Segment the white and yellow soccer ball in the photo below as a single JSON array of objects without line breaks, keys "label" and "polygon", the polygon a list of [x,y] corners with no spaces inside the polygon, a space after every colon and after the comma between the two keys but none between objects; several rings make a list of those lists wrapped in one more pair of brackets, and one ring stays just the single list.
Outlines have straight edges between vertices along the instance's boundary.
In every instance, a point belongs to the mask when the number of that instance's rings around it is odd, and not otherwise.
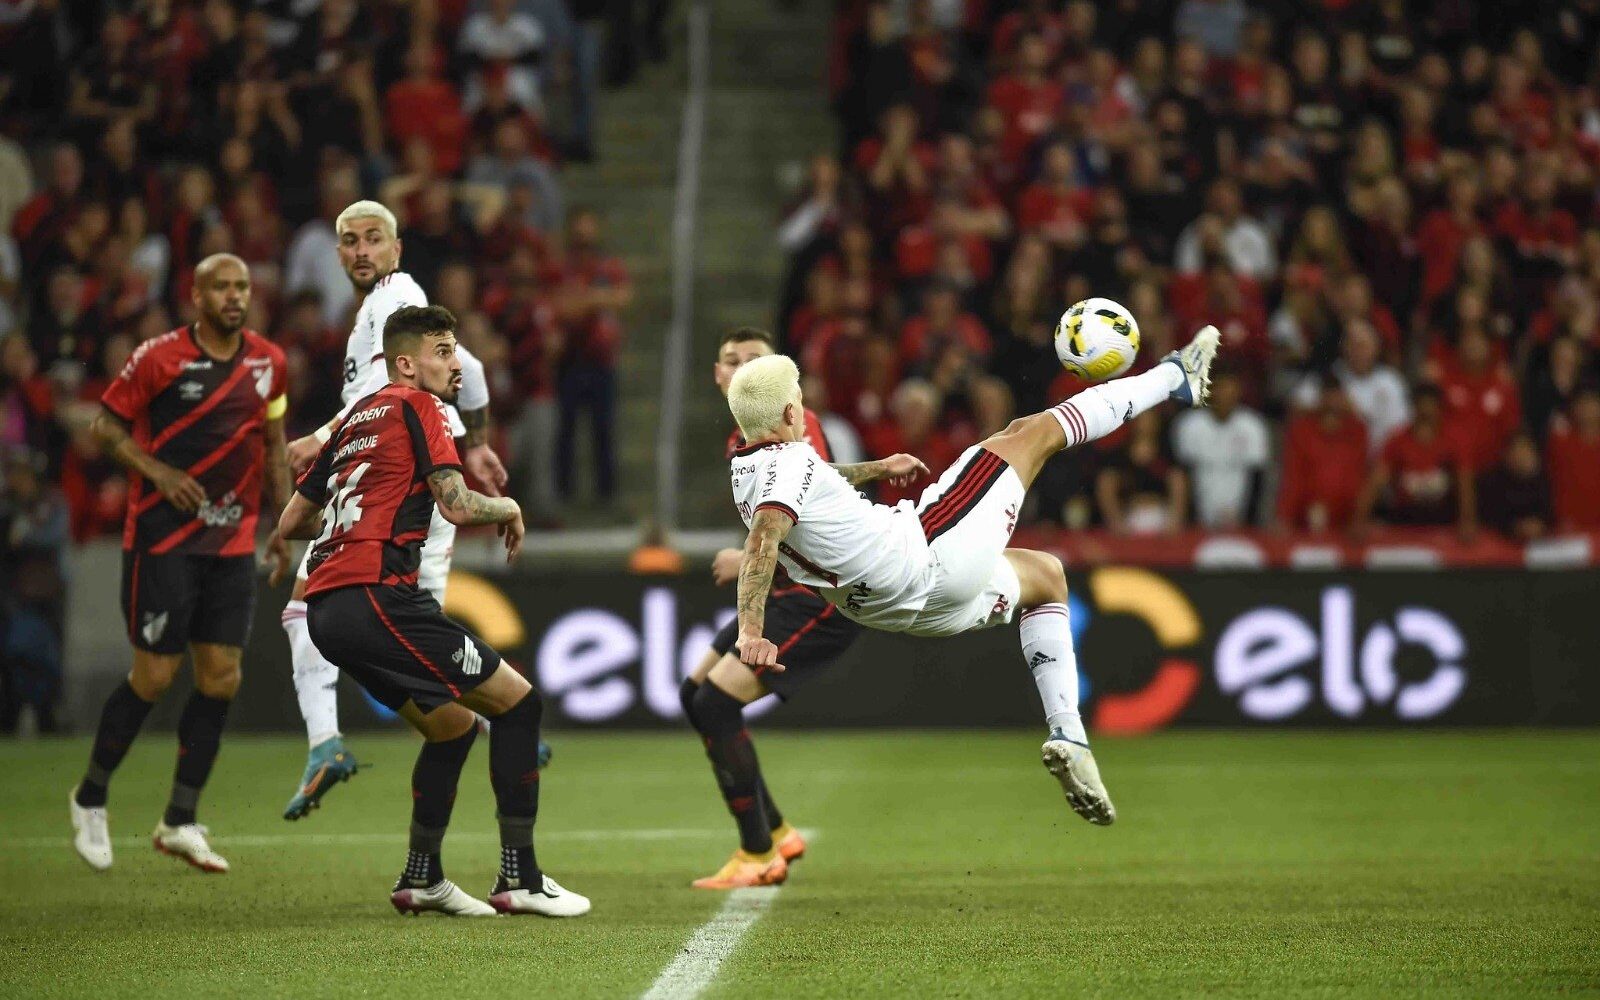
[{"label": "white and yellow soccer ball", "polygon": [[1130,368],[1138,352],[1140,339],[1137,322],[1126,308],[1113,300],[1097,297],[1078,302],[1063,312],[1055,330],[1055,351],[1067,372],[1091,381],[1098,382],[1122,375]]}]

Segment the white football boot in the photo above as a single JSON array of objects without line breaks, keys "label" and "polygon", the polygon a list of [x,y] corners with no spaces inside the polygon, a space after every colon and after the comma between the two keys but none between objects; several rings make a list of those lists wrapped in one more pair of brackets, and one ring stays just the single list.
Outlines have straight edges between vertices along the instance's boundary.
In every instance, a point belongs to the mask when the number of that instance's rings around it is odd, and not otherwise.
[{"label": "white football boot", "polygon": [[549,917],[575,917],[589,913],[592,902],[586,897],[565,889],[546,874],[539,889],[511,888],[503,885],[504,879],[497,880],[495,889],[489,897],[489,903],[497,911],[507,914],[534,914]]},{"label": "white football boot", "polygon": [[113,852],[108,827],[108,815],[105,807],[82,807],[76,801],[77,787],[69,795],[69,807],[72,826],[74,830],[74,847],[82,859],[92,868],[98,871],[108,870],[113,862]]},{"label": "white football boot", "polygon": [[1210,387],[1210,370],[1220,344],[1220,333],[1215,326],[1209,325],[1201,328],[1187,346],[1171,352],[1162,359],[1162,363],[1172,363],[1178,366],[1184,375],[1184,382],[1172,392],[1170,399],[1192,408],[1203,406],[1208,402]]},{"label": "white football boot", "polygon": [[449,916],[497,916],[495,908],[469,895],[447,879],[442,879],[433,885],[425,888],[398,888],[390,895],[391,903],[399,913],[415,915],[425,912],[436,912]]},{"label": "white football boot", "polygon": [[152,844],[159,853],[184,860],[193,867],[209,873],[227,873],[230,867],[228,861],[213,850],[207,840],[208,829],[197,823],[184,824],[174,827],[161,821],[152,833]]},{"label": "white football boot", "polygon": [[1092,751],[1087,746],[1068,739],[1058,730],[1054,730],[1042,747],[1041,754],[1043,762],[1049,771],[1057,778],[1072,809],[1089,822],[1099,825],[1111,825],[1116,819],[1115,809],[1102,783]]}]

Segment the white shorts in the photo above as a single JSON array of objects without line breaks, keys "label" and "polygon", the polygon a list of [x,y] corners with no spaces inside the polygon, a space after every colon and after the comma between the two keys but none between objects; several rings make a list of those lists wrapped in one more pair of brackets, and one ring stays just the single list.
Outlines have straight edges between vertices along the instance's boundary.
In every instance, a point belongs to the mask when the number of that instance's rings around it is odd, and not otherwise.
[{"label": "white shorts", "polygon": [[[445,592],[451,564],[456,527],[444,518],[435,505],[432,514],[428,534],[422,550],[418,578],[420,588],[430,592],[442,609],[444,605]],[[304,582],[308,575],[307,563],[312,549],[312,545],[307,545],[297,572],[297,579]]]},{"label": "white shorts", "polygon": [[948,636],[1011,622],[1020,594],[1020,581],[1004,553],[1012,535],[1026,492],[1018,476],[1005,461],[978,445],[968,449],[918,500],[916,511],[930,546],[926,603],[904,632],[925,636]]}]

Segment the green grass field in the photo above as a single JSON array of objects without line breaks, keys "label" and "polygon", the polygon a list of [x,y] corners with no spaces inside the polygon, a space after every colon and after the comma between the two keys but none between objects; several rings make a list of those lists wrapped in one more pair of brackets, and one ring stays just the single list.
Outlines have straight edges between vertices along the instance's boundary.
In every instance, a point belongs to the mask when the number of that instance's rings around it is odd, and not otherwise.
[{"label": "green grass field", "polygon": [[[1600,733],[1176,734],[1097,745],[1120,823],[1095,829],[1069,813],[1029,733],[882,733],[757,734],[771,788],[792,822],[817,832],[812,850],[716,976],[707,997],[1009,996],[1455,996],[1600,994]],[[0,839],[0,994],[8,997],[639,996],[725,900],[686,885],[722,862],[734,839],[697,744],[687,735],[552,735],[558,755],[544,782],[538,852],[547,870],[595,901],[593,914],[577,921],[400,919],[385,898],[404,855],[411,739],[362,736],[351,745],[378,766],[337,790],[310,820],[289,825],[277,814],[303,761],[303,743],[288,739],[229,739],[201,810],[234,872],[208,877],[153,852],[145,839],[163,804],[171,763],[171,734],[154,733],[135,748],[112,790],[116,867],[93,873],[71,851],[64,799],[87,753],[83,740],[0,744],[5,793]],[[483,745],[470,761],[444,856],[448,875],[477,895],[487,891],[497,856]]]}]

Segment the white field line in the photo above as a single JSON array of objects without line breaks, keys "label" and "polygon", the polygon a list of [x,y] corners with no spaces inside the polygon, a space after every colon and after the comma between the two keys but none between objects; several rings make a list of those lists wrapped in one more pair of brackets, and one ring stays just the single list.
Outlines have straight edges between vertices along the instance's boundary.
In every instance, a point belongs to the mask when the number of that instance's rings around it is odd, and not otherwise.
[{"label": "white field line", "polygon": [[[409,841],[406,833],[306,834],[285,833],[258,835],[234,835],[216,834],[210,838],[218,845],[227,847],[346,846],[404,844]],[[648,829],[611,829],[536,831],[536,842],[605,840],[620,841],[642,841],[726,838],[727,829]],[[44,848],[71,844],[71,833],[64,831],[60,836],[0,838],[0,848]],[[463,831],[449,833],[446,840],[451,843],[472,842],[498,842],[498,832]],[[148,834],[112,837],[115,845],[134,845],[148,842]]]},{"label": "white field line", "polygon": [[[738,889],[730,892],[726,901],[709,921],[699,927],[643,996],[643,1000],[694,1000],[710,986],[724,963],[737,947],[743,937],[773,903],[781,889],[782,885]],[[816,841],[817,830],[807,829],[801,832],[810,841]]]}]

